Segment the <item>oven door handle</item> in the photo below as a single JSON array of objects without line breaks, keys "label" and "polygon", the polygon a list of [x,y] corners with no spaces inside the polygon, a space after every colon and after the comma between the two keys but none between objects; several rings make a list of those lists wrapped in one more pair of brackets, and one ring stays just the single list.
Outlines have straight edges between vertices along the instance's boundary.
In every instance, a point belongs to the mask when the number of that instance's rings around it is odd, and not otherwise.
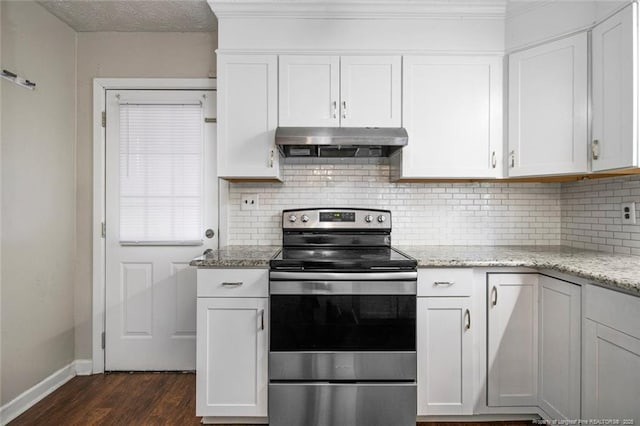
[{"label": "oven door handle", "polygon": [[414,280],[392,281],[330,281],[308,280],[291,280],[289,281],[271,281],[269,292],[272,295],[337,295],[341,294],[346,295],[352,294],[369,295],[417,295],[417,282]]},{"label": "oven door handle", "polygon": [[296,280],[329,281],[354,281],[358,280],[369,281],[380,281],[409,280],[417,280],[417,271],[399,271],[377,272],[321,272],[309,271],[310,272],[275,271],[271,270],[270,273],[270,280]]}]

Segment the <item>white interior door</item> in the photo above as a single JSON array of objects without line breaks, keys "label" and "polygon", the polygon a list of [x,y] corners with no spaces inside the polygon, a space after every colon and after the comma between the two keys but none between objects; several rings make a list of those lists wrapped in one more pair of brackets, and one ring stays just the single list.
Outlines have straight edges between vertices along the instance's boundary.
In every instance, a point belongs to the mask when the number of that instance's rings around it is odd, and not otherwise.
[{"label": "white interior door", "polygon": [[194,370],[196,359],[196,270],[188,265],[190,260],[209,248],[217,249],[217,182],[215,170],[215,146],[216,124],[204,120],[216,116],[216,91],[108,90],[106,100],[106,281],[105,370]]}]

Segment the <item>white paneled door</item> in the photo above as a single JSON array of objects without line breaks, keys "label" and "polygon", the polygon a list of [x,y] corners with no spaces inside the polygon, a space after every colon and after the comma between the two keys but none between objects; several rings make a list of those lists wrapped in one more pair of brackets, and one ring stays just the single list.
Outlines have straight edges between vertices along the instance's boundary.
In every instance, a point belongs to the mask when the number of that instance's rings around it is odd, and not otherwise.
[{"label": "white paneled door", "polygon": [[105,370],[194,370],[196,361],[196,270],[188,265],[190,260],[209,248],[217,248],[217,182],[215,170],[215,146],[216,124],[206,119],[216,117],[216,91],[156,91],[108,90],[106,104],[106,281]]}]

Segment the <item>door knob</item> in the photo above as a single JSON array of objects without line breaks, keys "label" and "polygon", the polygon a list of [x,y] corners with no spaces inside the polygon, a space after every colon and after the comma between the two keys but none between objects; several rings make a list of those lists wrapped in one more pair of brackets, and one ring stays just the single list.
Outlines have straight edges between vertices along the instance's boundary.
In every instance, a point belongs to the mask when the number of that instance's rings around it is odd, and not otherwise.
[{"label": "door knob", "polygon": [[204,256],[206,256],[214,252],[213,251],[213,250],[209,248],[210,249],[206,249],[203,253]]}]

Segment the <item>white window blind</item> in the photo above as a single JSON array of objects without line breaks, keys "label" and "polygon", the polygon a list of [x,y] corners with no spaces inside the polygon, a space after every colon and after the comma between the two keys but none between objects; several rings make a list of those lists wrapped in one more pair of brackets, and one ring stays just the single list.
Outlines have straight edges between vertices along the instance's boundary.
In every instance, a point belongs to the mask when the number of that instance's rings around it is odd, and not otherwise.
[{"label": "white window blind", "polygon": [[203,113],[201,104],[120,104],[120,244],[159,244],[174,245],[202,243],[203,199]]}]

